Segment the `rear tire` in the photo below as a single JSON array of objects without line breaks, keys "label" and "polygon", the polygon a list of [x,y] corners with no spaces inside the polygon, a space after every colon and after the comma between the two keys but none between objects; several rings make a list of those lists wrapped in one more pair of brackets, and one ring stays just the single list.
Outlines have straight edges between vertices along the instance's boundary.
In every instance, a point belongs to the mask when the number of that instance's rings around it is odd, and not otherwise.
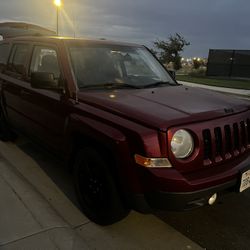
[{"label": "rear tire", "polygon": [[88,218],[94,222],[101,225],[109,225],[121,220],[128,215],[130,209],[126,209],[123,203],[120,195],[118,191],[113,178],[108,168],[107,162],[103,159],[101,157],[95,149],[87,147],[80,149],[77,153],[74,168],[74,175],[75,189],[81,206],[83,211]]}]

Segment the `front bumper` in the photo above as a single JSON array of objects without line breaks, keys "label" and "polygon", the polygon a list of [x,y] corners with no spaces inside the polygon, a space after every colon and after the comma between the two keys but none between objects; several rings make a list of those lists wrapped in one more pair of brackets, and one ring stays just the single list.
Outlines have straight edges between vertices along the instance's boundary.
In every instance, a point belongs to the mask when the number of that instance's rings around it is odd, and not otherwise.
[{"label": "front bumper", "polygon": [[[153,209],[172,210],[178,211],[183,210],[187,210],[207,204],[209,199],[213,194],[218,193],[218,200],[222,194],[233,192],[239,192],[242,173],[250,169],[250,155],[243,158],[245,159],[240,158],[229,165],[225,165],[211,169],[207,168],[191,174],[180,174],[176,169],[165,170],[150,170],[145,172],[145,168],[140,170],[142,170],[140,178],[146,188],[142,194],[136,195],[135,200],[135,209],[142,212],[149,212]],[[142,177],[142,172],[144,173]]]},{"label": "front bumper", "polygon": [[148,204],[151,208],[157,209],[168,210],[180,211],[187,210],[206,205],[209,199],[213,194],[217,193],[219,196],[225,193],[229,192],[233,192],[237,190],[238,182],[234,180],[224,184],[214,187],[206,189],[193,192],[181,193],[156,192],[146,193],[145,195],[145,199]]}]

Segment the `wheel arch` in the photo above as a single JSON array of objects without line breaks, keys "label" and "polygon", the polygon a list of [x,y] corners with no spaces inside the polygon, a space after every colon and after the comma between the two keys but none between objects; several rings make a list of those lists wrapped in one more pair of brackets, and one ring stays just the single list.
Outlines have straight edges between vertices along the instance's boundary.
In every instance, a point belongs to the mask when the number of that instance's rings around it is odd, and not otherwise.
[{"label": "wheel arch", "polygon": [[72,115],[68,124],[67,135],[67,152],[70,152],[70,155],[77,150],[77,147],[84,146],[90,146],[95,148],[98,152],[103,153],[101,154],[105,156],[105,160],[108,156],[116,155],[115,156],[129,153],[127,143],[126,136],[122,132],[117,129],[110,126],[99,121],[94,120],[94,119],[77,115]]},{"label": "wheel arch", "polygon": [[78,115],[73,115],[69,121],[67,135],[68,133],[67,146],[68,162],[69,170],[72,171],[73,169],[75,155],[78,147],[87,146],[94,147],[108,163],[108,167],[120,188],[123,193],[131,193],[131,185],[129,179],[134,175],[132,166],[132,160],[131,154],[126,136],[119,130],[111,126],[100,121],[95,120],[91,118]]}]

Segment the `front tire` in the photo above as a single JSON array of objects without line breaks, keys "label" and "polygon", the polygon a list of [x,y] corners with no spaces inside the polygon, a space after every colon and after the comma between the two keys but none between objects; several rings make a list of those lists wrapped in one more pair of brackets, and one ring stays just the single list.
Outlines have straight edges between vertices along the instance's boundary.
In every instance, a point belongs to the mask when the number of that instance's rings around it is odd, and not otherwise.
[{"label": "front tire", "polygon": [[101,225],[109,225],[114,223],[122,219],[129,214],[129,210],[125,208],[120,195],[118,191],[113,178],[108,168],[107,162],[101,157],[95,149],[86,147],[81,149],[77,153],[74,168],[74,179],[76,192],[81,206],[83,211],[88,218],[94,222]]}]

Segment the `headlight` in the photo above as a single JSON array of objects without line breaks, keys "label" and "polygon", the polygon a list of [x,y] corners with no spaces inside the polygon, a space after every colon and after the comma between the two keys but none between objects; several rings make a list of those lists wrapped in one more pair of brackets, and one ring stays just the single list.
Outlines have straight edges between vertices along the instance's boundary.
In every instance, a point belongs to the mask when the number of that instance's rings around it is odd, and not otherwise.
[{"label": "headlight", "polygon": [[191,155],[194,149],[194,143],[193,139],[191,135],[188,131],[182,129],[175,132],[171,141],[171,149],[176,158],[181,159],[187,158],[187,157]]}]

